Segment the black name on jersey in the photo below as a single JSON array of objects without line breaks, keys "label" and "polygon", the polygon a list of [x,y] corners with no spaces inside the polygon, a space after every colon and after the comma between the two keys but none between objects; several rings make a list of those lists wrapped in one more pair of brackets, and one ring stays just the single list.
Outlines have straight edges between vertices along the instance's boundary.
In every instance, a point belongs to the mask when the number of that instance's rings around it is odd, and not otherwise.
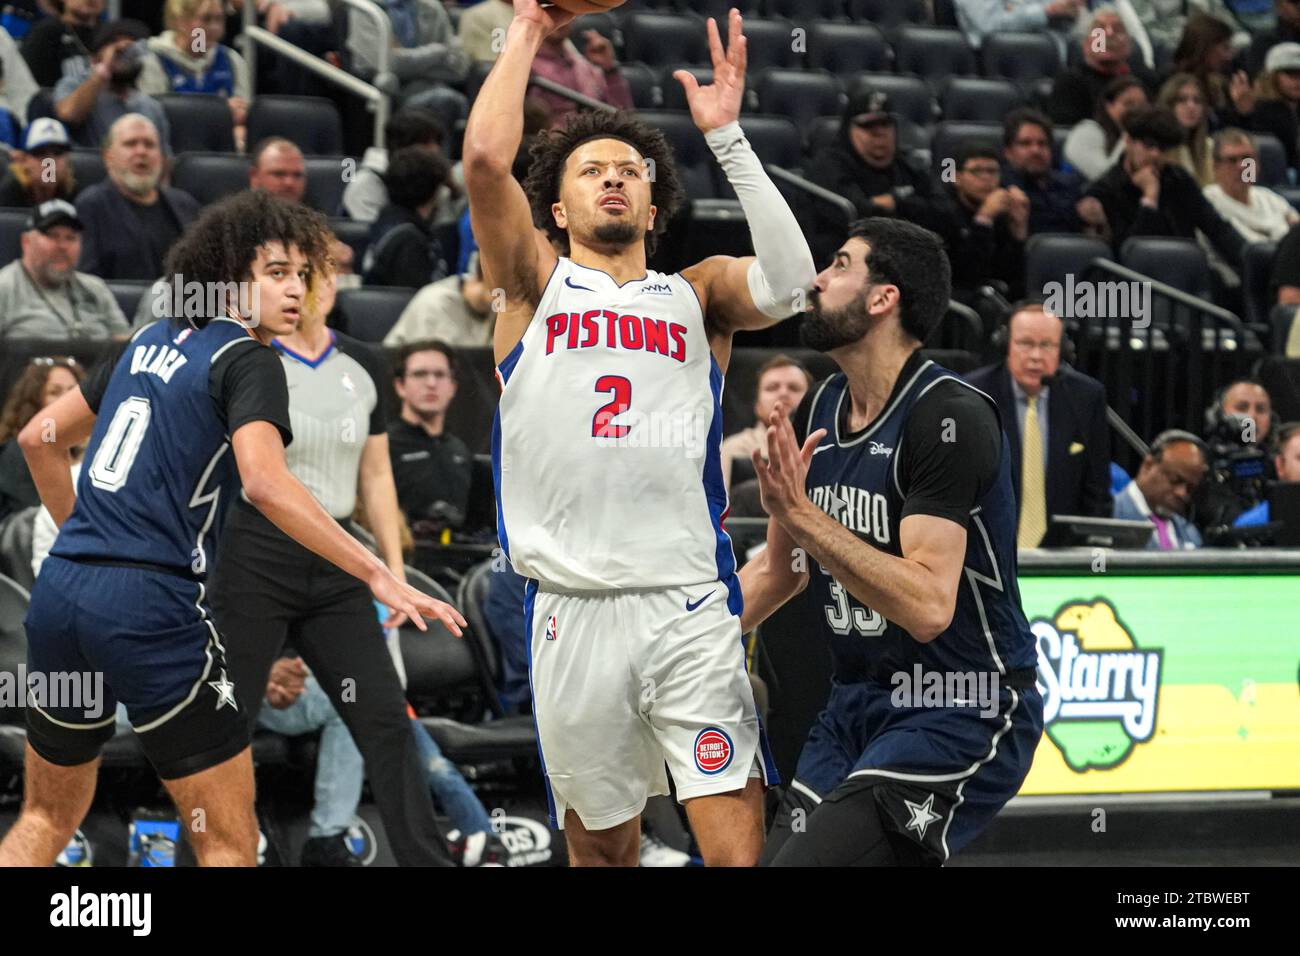
[{"label": "black name on jersey", "polygon": [[885,496],[852,486],[838,484],[814,487],[809,494],[810,500],[830,516],[852,531],[868,537],[882,547],[891,544],[891,537],[888,502]]},{"label": "black name on jersey", "polygon": [[150,345],[146,346],[135,346],[131,362],[130,374],[148,373],[158,375],[165,383],[169,383],[175,372],[187,362],[186,356],[178,350],[167,346]]}]

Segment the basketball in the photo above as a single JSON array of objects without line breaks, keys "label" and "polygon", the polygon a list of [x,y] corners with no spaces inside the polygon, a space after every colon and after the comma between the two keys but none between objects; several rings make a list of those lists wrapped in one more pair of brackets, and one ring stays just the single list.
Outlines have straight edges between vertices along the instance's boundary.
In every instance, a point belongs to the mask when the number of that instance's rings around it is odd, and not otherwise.
[{"label": "basketball", "polygon": [[625,0],[551,0],[550,5],[575,14],[597,13],[610,11],[622,6]]}]

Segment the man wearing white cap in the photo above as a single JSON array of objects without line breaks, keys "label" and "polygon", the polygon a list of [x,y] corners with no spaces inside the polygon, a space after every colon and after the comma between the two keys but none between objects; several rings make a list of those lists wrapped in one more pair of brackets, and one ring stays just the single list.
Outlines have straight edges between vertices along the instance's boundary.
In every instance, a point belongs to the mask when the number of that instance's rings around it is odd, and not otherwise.
[{"label": "man wearing white cap", "polygon": [[0,269],[0,342],[18,338],[53,339],[101,339],[128,334],[128,323],[106,284],[97,277],[76,271],[83,225],[73,205],[59,198],[35,206],[21,239],[22,258]]},{"label": "man wearing white cap", "polygon": [[46,116],[31,121],[23,141],[23,148],[12,150],[10,165],[0,183],[0,207],[30,207],[55,198],[71,200],[75,197],[77,189],[69,159],[70,143],[66,128],[57,120]]}]

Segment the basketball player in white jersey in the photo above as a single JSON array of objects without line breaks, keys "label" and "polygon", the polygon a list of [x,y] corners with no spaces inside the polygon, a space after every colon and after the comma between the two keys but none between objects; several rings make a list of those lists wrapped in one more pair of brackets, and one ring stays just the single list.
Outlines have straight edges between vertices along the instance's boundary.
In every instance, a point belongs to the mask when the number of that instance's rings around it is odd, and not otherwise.
[{"label": "basketball player in white jersey", "polygon": [[563,827],[574,865],[636,865],[640,816],[648,796],[668,793],[666,764],[707,865],[753,865],[763,847],[762,789],[775,778],[744,667],[739,620],[742,602],[731,544],[721,525],[727,502],[720,469],[721,388],[735,330],[764,328],[800,310],[817,271],[798,224],[738,126],[747,56],[740,15],[731,10],[726,52],[715,21],[708,24],[715,82],[703,87],[680,71],[693,118],[736,191],[749,223],[756,258],[713,257],[672,276],[647,270],[647,255],[684,198],[665,137],[624,112],[575,115],[565,130],[541,135],[523,189],[510,173],[522,135],[524,97],[534,56],[547,35],[573,17],[532,0],[515,0],[515,16],[496,64],[478,95],[465,134],[464,165],[472,219],[487,282],[506,293],[493,338],[502,394],[493,438],[500,542],[518,572],[530,579],[525,600],[535,712],[554,825]]}]

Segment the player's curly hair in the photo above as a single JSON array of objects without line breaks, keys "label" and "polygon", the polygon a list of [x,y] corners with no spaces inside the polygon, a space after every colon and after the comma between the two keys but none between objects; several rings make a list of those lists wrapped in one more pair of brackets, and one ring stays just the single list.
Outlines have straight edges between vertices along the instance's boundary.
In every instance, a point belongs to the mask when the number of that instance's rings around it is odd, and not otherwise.
[{"label": "player's curly hair", "polygon": [[562,175],[567,159],[578,146],[593,139],[612,138],[626,141],[635,147],[643,158],[652,162],[651,202],[657,207],[656,222],[646,238],[647,254],[653,254],[660,238],[686,198],[671,147],[662,131],[648,125],[626,111],[587,111],[573,114],[564,129],[544,131],[537,135],[530,152],[531,163],[523,187],[529,199],[534,223],[568,254],[569,248],[568,234],[556,224],[551,208],[559,198]]},{"label": "player's curly hair", "polygon": [[[220,201],[209,207],[188,227],[166,256],[164,278],[169,284],[178,275],[184,283],[197,282],[205,285],[243,281],[249,278],[260,247],[269,242],[281,242],[285,247],[296,246],[310,264],[309,293],[313,277],[331,268],[328,243],[332,234],[325,216],[308,207],[277,198],[261,190],[245,190]],[[202,326],[206,320],[193,319],[195,325]]]}]

